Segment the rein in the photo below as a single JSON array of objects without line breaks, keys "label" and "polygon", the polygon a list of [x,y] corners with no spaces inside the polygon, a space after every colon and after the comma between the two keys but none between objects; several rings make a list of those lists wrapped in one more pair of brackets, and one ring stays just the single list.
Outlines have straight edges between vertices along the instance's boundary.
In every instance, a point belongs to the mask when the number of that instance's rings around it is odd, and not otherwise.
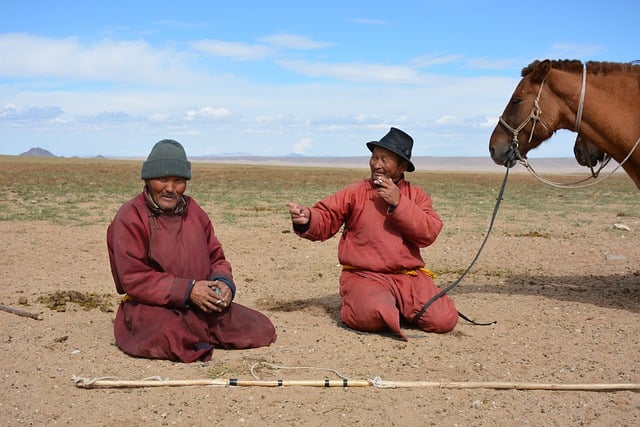
[{"label": "rein", "polygon": [[636,149],[640,144],[640,137],[625,158],[625,159],[606,175],[595,181],[583,184],[582,183],[591,179],[595,179],[600,171],[608,162],[608,160],[600,167],[595,176],[593,175],[576,182],[566,184],[549,181],[537,173],[526,159],[519,158],[519,160],[529,171],[532,175],[540,181],[546,184],[557,188],[566,189],[576,189],[585,188],[600,183],[617,171],[631,156]]},{"label": "rein", "polygon": [[[498,194],[496,202],[487,232],[481,245],[478,251],[468,267],[456,281],[444,288],[424,304],[418,313],[413,317],[412,322],[415,325],[425,312],[435,301],[449,292],[459,285],[463,279],[471,269],[479,257],[485,245],[492,230],[497,214],[500,205],[503,199],[503,194],[505,189],[510,168],[506,168],[506,172]],[[496,324],[498,321],[494,321],[483,323],[472,320],[459,311],[458,310],[458,315],[463,319],[475,325],[486,326]],[[517,147],[511,146],[509,155],[509,159],[515,158],[517,155]]]}]

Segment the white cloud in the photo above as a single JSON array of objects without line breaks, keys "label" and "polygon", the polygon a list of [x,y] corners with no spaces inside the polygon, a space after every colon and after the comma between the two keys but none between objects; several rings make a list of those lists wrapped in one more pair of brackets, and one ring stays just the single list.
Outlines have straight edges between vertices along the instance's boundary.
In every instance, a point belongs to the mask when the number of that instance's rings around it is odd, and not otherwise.
[{"label": "white cloud", "polygon": [[195,120],[210,119],[215,119],[213,120],[224,118],[230,116],[230,111],[225,108],[221,108],[203,107],[196,110],[191,110],[187,111],[186,116],[186,120],[191,121]]},{"label": "white cloud", "polygon": [[237,42],[232,42],[217,40],[200,40],[189,43],[192,48],[215,56],[224,57],[245,61],[252,61],[264,59],[274,55],[276,51],[272,47],[262,44],[249,44]]},{"label": "white cloud", "polygon": [[64,114],[64,111],[60,108],[56,106],[42,107],[28,107],[20,108],[13,104],[6,104],[4,107],[0,108],[0,121],[10,121],[15,123],[38,122],[43,122],[54,121]]},{"label": "white cloud", "polygon": [[448,115],[444,116],[442,116],[436,119],[436,123],[440,125],[444,124],[459,123],[460,121],[459,119],[454,116]]},{"label": "white cloud", "polygon": [[343,63],[311,62],[299,60],[283,60],[278,62],[282,67],[289,70],[309,77],[330,78],[347,81],[356,82],[374,82],[397,83],[419,83],[424,81],[424,76],[413,67],[402,65],[384,65],[364,63]]},{"label": "white cloud", "polygon": [[[85,148],[99,153],[122,155],[134,149],[126,142],[148,138],[152,141],[168,137],[183,138],[193,153],[210,153],[212,134],[218,140],[222,151],[240,151],[263,155],[281,155],[290,152],[311,155],[361,155],[364,141],[383,135],[390,126],[398,126],[418,136],[431,133],[434,129],[456,129],[456,135],[469,128],[481,130],[477,118],[500,114],[518,79],[482,78],[463,78],[420,71],[419,67],[459,62],[461,58],[455,55],[423,55],[402,64],[343,62],[279,61],[279,65],[310,80],[297,78],[295,82],[265,83],[258,80],[196,71],[191,61],[193,55],[208,50],[235,58],[258,58],[286,54],[275,48],[300,49],[321,48],[324,44],[290,34],[278,34],[262,40],[273,44],[245,44],[201,40],[189,46],[197,46],[199,51],[155,47],[142,41],[104,41],[83,45],[73,38],[55,39],[16,34],[0,36],[0,54],[9,59],[0,62],[0,100],[6,107],[0,108],[2,132],[9,132],[21,126],[16,110],[51,120],[33,128],[39,131],[55,120],[60,141],[85,141],[90,129],[101,129],[91,134],[95,144],[105,138],[105,145]],[[106,136],[118,131],[122,144],[114,146]],[[431,148],[420,144],[415,147],[415,155]],[[25,75],[36,77],[14,84],[13,80]],[[11,134],[18,140],[24,137]]]},{"label": "white cloud", "polygon": [[478,127],[483,128],[494,128],[497,124],[499,120],[498,116],[494,116],[496,117],[486,117],[478,123]]},{"label": "white cloud", "polygon": [[166,84],[176,83],[193,79],[194,73],[181,65],[182,55],[172,50],[156,50],[143,41],[116,41],[106,40],[90,45],[82,45],[74,38],[55,39],[16,33],[0,35],[0,77],[39,77],[71,79],[79,81],[132,82],[150,83],[155,82],[162,82]]},{"label": "white cloud", "polygon": [[307,37],[301,35],[286,33],[280,33],[261,37],[260,39],[261,43],[252,44],[240,42],[233,42],[218,40],[200,40],[191,42],[190,47],[195,50],[203,52],[219,57],[224,57],[242,61],[254,61],[266,59],[274,56],[280,53],[280,49],[301,50],[315,50],[327,47],[331,45],[330,43],[315,41]]},{"label": "white cloud", "polygon": [[315,41],[307,37],[301,35],[285,33],[280,33],[262,37],[260,40],[274,46],[290,49],[301,50],[315,50],[331,46],[331,43],[321,42]]},{"label": "white cloud", "polygon": [[413,58],[409,62],[410,65],[416,67],[429,67],[437,65],[449,64],[457,62],[461,60],[464,56],[455,54],[449,55],[440,55],[432,54],[430,55],[425,55]]},{"label": "white cloud", "polygon": [[304,154],[311,148],[312,144],[312,139],[307,137],[306,138],[302,138],[298,143],[294,144],[292,150],[294,154]]}]

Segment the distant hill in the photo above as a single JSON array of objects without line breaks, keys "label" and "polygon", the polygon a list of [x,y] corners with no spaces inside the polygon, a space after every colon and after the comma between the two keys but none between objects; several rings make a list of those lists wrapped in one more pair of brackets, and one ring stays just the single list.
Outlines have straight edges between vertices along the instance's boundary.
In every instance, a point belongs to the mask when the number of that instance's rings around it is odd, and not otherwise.
[{"label": "distant hill", "polygon": [[36,148],[32,148],[26,152],[20,154],[19,156],[50,157],[57,157],[49,151],[45,149],[37,147]]}]

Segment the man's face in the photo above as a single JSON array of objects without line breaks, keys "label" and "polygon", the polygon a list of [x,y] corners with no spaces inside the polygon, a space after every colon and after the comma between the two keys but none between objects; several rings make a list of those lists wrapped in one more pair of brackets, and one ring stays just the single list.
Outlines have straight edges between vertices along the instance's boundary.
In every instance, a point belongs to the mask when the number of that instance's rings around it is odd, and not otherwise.
[{"label": "man's face", "polygon": [[155,203],[163,210],[171,210],[176,207],[180,198],[186,190],[187,186],[187,181],[185,178],[177,177],[162,177],[147,180],[150,194]]},{"label": "man's face", "polygon": [[382,177],[391,178],[395,183],[406,170],[408,165],[407,162],[402,159],[394,153],[382,147],[375,147],[369,160],[369,164],[371,172],[371,178],[375,180]]}]

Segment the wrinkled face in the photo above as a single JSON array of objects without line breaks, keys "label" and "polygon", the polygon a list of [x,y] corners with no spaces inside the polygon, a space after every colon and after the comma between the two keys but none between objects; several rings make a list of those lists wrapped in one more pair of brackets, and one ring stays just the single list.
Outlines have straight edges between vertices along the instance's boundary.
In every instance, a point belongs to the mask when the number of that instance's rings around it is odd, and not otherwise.
[{"label": "wrinkled face", "polygon": [[163,177],[159,178],[154,178],[146,181],[152,198],[159,207],[164,210],[173,210],[177,205],[179,200],[187,188],[187,179],[180,177]]},{"label": "wrinkled face", "polygon": [[384,177],[391,178],[395,183],[399,179],[406,170],[408,166],[407,162],[394,153],[382,147],[375,147],[370,158],[369,163],[371,174],[371,178],[374,180],[379,177]]}]

